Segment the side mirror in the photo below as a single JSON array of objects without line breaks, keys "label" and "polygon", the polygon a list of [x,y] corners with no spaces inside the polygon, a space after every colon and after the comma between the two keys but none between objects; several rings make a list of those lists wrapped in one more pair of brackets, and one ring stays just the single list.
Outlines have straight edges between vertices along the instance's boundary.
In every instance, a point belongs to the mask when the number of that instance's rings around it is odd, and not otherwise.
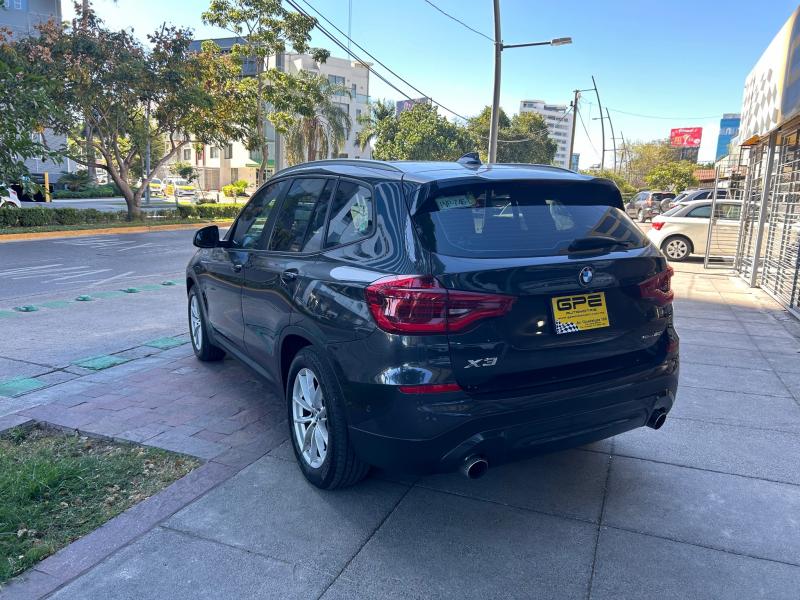
[{"label": "side mirror", "polygon": [[193,245],[199,248],[213,248],[220,245],[219,232],[218,226],[214,225],[210,225],[197,230],[194,236]]}]

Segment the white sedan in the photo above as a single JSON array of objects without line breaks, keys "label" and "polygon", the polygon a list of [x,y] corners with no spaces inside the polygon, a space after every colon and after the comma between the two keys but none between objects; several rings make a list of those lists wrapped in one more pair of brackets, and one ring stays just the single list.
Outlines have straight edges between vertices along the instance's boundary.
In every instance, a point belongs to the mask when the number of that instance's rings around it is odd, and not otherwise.
[{"label": "white sedan", "polygon": [[647,235],[654,244],[659,247],[670,261],[683,261],[693,254],[705,255],[707,249],[709,224],[713,224],[710,255],[722,257],[730,257],[735,255],[738,243],[741,202],[729,200],[718,201],[713,220],[711,218],[711,200],[699,200],[681,204],[660,215],[654,217]]},{"label": "white sedan", "polygon": [[6,192],[0,195],[0,208],[21,208],[21,203],[16,192],[12,189],[8,188]]}]

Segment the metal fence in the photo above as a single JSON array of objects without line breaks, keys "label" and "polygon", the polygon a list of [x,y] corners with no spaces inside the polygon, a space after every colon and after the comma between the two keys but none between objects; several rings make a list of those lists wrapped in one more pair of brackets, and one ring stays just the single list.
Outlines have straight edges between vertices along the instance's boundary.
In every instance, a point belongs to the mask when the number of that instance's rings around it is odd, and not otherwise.
[{"label": "metal fence", "polygon": [[704,260],[704,268],[722,267],[729,268],[734,264],[740,239],[743,202],[746,195],[747,167],[746,153],[741,153],[717,164],[715,171],[715,180],[711,200]]},{"label": "metal fence", "polygon": [[780,132],[774,132],[750,151],[749,167],[744,189],[740,236],[735,264],[737,271],[754,286],[758,285],[783,305],[800,316],[800,123],[789,127],[784,126]]}]

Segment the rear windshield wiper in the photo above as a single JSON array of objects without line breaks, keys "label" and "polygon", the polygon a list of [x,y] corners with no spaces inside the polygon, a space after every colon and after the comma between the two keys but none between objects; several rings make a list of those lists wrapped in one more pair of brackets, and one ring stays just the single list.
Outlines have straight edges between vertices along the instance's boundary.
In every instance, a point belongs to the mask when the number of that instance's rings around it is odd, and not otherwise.
[{"label": "rear windshield wiper", "polygon": [[588,237],[577,238],[571,242],[567,249],[569,252],[617,246],[628,248],[635,246],[635,242],[628,240],[622,240],[608,236],[592,236]]}]

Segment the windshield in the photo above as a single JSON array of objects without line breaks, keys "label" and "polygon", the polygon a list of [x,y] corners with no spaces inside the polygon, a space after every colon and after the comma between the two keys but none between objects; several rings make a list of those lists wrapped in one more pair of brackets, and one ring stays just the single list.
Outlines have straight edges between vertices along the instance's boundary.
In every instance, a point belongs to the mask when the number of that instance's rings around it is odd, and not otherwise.
[{"label": "windshield", "polygon": [[586,244],[585,238],[597,238],[600,245],[613,246],[615,241],[627,247],[644,247],[645,237],[622,211],[610,204],[617,204],[605,187],[594,184],[553,185],[535,182],[489,183],[451,186],[431,194],[414,217],[423,244],[428,250],[450,256],[484,258],[521,257],[560,255],[574,253],[574,241],[581,240],[581,247],[596,249],[598,244]]},{"label": "windshield", "polygon": [[187,180],[183,179],[176,179],[172,181],[175,185],[182,186],[189,185],[189,183]]}]

